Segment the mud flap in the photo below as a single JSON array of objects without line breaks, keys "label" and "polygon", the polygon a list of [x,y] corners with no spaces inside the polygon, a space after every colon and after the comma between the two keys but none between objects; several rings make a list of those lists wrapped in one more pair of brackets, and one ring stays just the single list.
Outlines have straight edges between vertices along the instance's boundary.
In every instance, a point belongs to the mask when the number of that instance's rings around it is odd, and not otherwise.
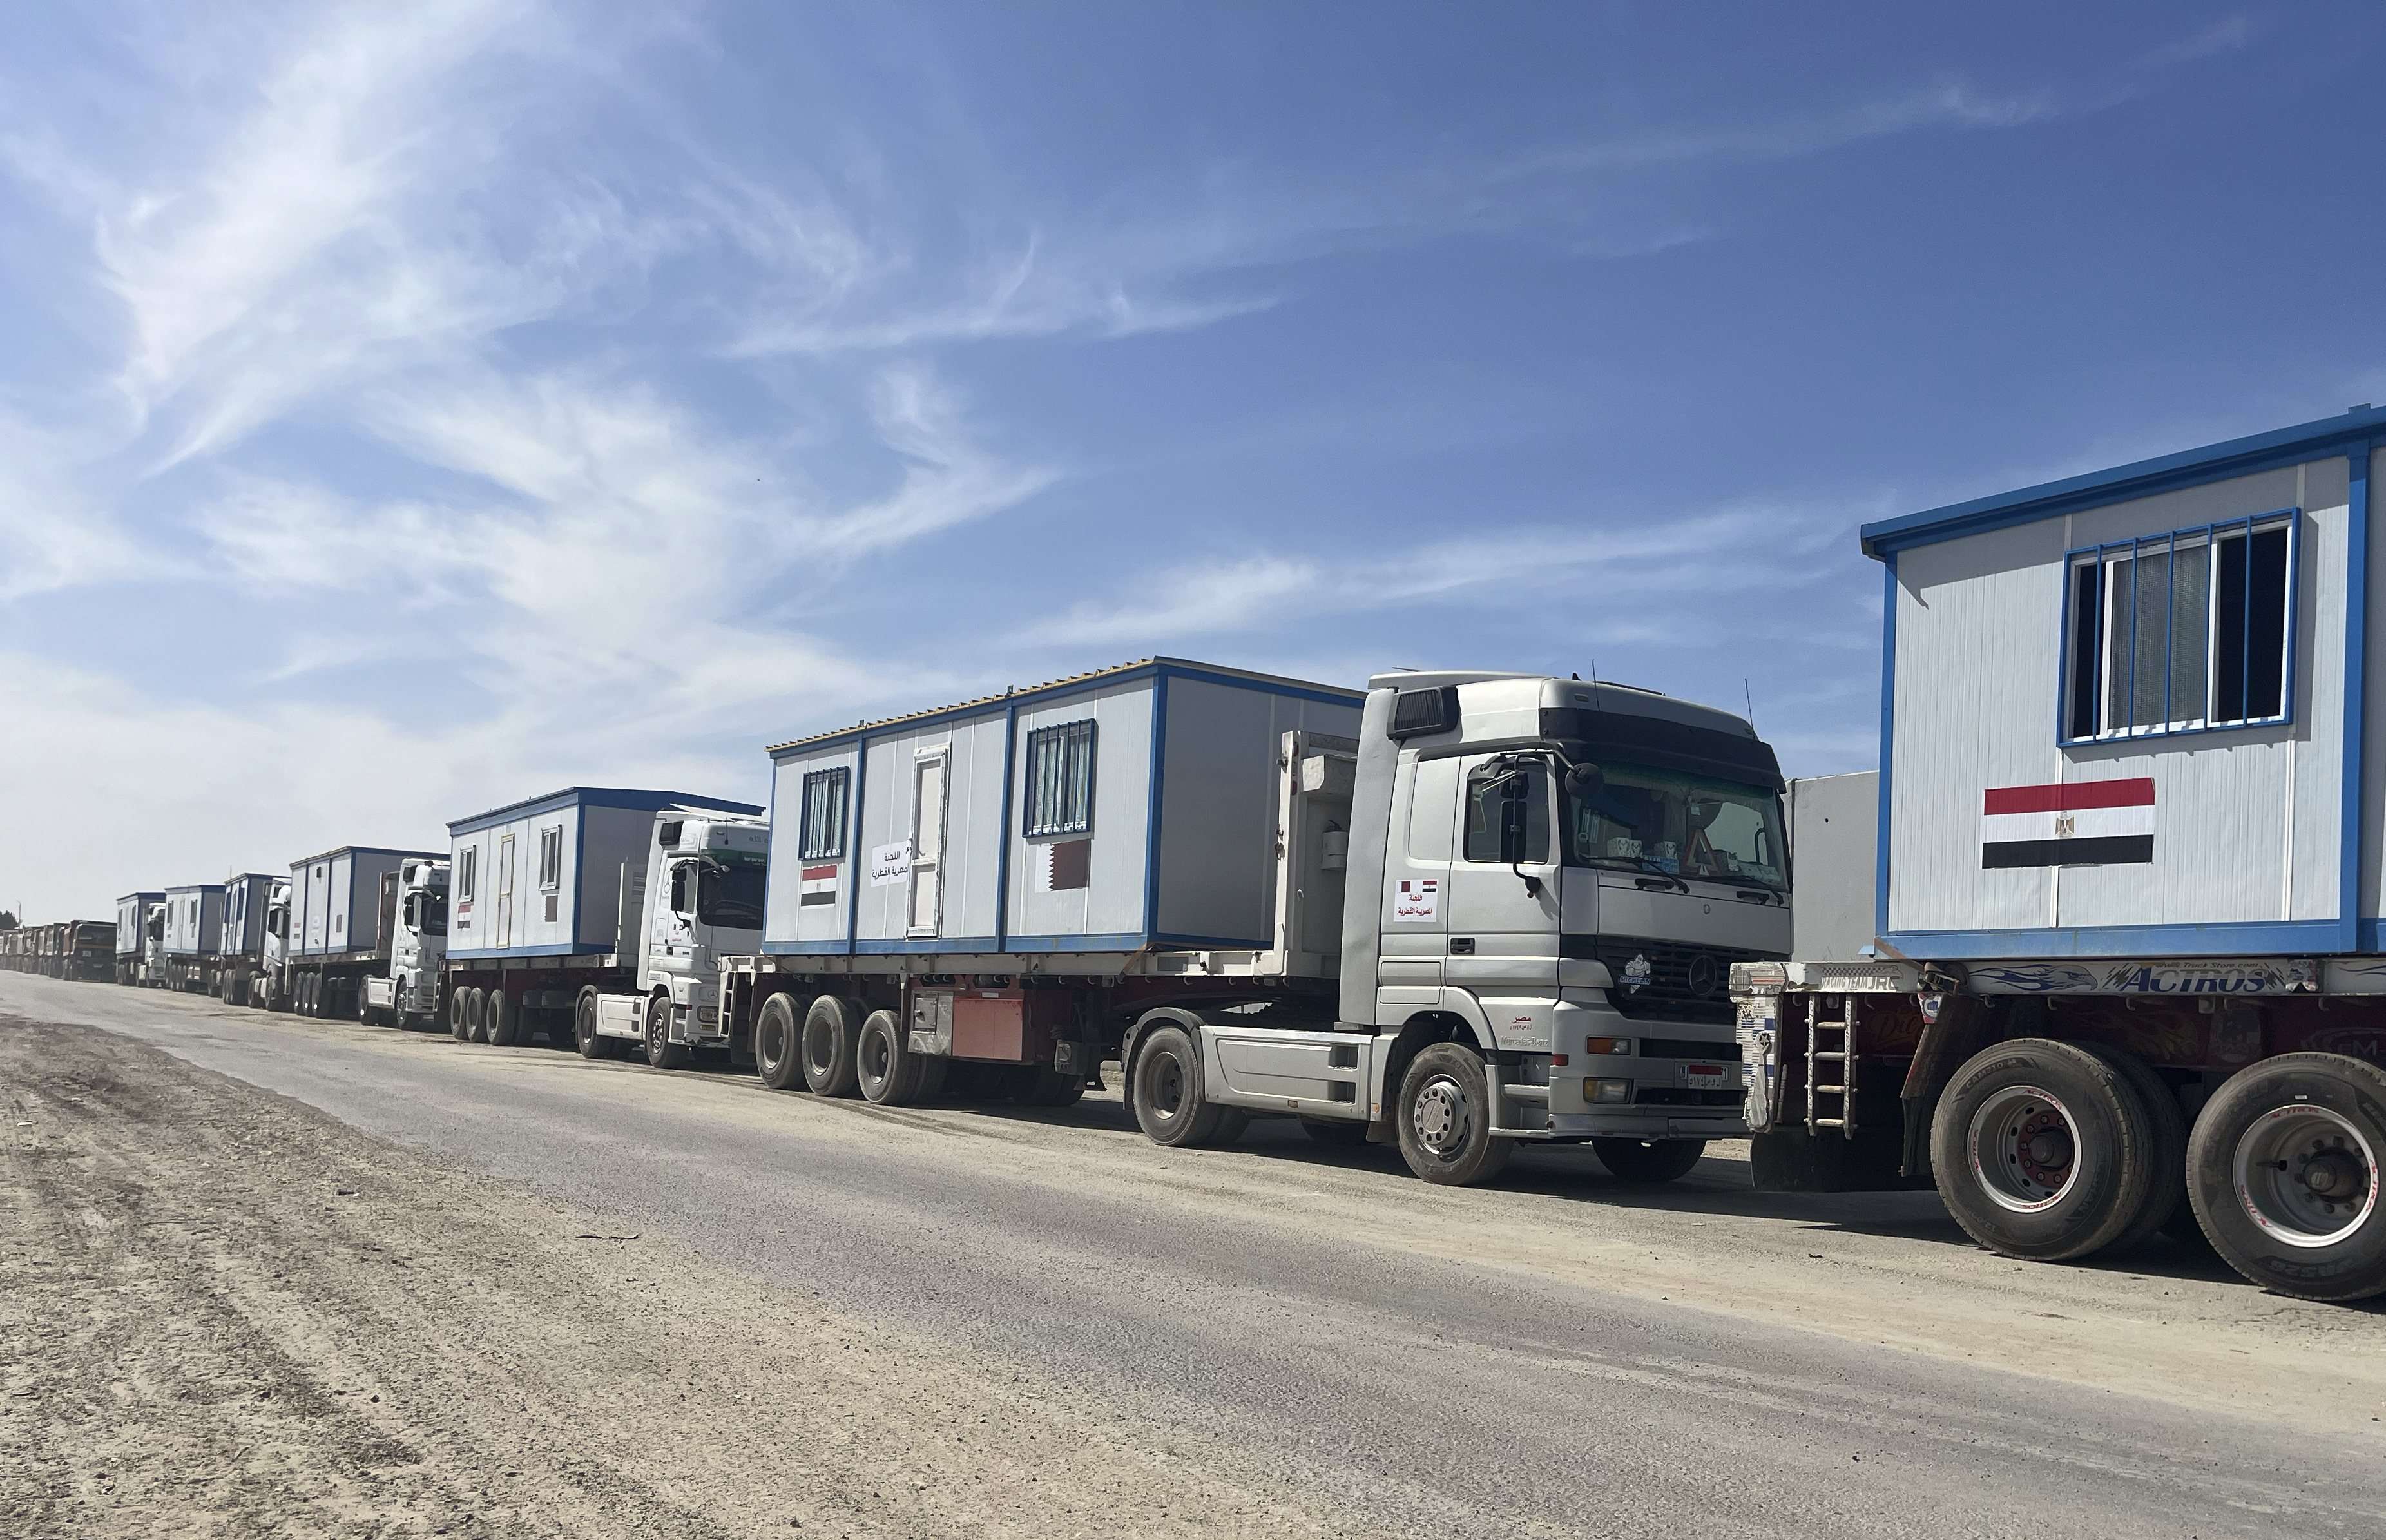
[{"label": "mud flap", "polygon": [[1934,1185],[1927,1171],[1919,1177],[1904,1175],[1904,1131],[1900,1127],[1886,1125],[1859,1129],[1852,1139],[1834,1129],[1812,1135],[1802,1127],[1787,1127],[1751,1137],[1752,1187],[1764,1192],[1847,1192],[1925,1190]]}]

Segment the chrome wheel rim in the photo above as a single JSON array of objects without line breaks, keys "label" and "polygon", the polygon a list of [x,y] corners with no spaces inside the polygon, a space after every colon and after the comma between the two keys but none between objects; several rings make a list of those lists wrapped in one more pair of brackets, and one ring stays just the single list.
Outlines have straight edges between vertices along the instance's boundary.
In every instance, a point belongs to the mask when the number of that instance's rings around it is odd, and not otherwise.
[{"label": "chrome wheel rim", "polygon": [[2340,1245],[2369,1222],[2377,1208],[2380,1182],[2375,1153],[2355,1125],[2329,1108],[2298,1102],[2273,1109],[2254,1121],[2239,1138],[2232,1158],[2232,1185],[2248,1216],[2272,1239],[2301,1249]]},{"label": "chrome wheel rim", "polygon": [[2057,1205],[2076,1188],[2085,1163],[2078,1126],[2063,1102],[2040,1087],[2024,1084],[2003,1088],[1983,1104],[1971,1120],[1967,1143],[1972,1171],[1980,1189],[2000,1207],[2017,1213],[2038,1213]]},{"label": "chrome wheel rim", "polygon": [[1421,1088],[1412,1107],[1412,1121],[1420,1142],[1438,1156],[1448,1157],[1463,1148],[1472,1134],[1472,1107],[1464,1088],[1450,1074],[1437,1074]]}]

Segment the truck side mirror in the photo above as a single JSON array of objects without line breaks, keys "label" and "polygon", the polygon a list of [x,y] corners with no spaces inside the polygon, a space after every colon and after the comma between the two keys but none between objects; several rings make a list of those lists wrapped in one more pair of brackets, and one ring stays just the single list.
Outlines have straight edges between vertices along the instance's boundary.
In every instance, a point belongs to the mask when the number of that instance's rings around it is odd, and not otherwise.
[{"label": "truck side mirror", "polygon": [[1521,776],[1510,779],[1501,798],[1501,860],[1513,866],[1526,860],[1528,820],[1528,810],[1524,793],[1527,783]]},{"label": "truck side mirror", "polygon": [[1566,772],[1564,783],[1567,793],[1573,797],[1586,799],[1599,795],[1604,789],[1604,775],[1601,767],[1593,763],[1585,762],[1572,765]]}]

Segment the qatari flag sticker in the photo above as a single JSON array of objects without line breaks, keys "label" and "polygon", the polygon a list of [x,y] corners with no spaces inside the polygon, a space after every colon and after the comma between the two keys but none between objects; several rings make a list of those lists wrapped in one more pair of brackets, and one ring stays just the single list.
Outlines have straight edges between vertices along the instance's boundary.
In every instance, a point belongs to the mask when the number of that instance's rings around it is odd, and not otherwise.
[{"label": "qatari flag sticker", "polygon": [[2150,863],[2153,859],[2155,788],[2152,778],[2133,778],[1987,790],[1982,820],[1982,869]]}]

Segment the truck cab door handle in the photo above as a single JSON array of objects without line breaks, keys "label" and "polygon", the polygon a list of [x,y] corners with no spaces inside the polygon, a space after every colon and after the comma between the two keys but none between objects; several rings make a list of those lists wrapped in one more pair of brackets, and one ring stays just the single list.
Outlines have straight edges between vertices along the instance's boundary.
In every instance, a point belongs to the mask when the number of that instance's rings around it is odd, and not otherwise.
[{"label": "truck cab door handle", "polygon": [[1449,944],[1450,955],[1473,955],[1476,950],[1476,940],[1471,937],[1451,937]]}]

